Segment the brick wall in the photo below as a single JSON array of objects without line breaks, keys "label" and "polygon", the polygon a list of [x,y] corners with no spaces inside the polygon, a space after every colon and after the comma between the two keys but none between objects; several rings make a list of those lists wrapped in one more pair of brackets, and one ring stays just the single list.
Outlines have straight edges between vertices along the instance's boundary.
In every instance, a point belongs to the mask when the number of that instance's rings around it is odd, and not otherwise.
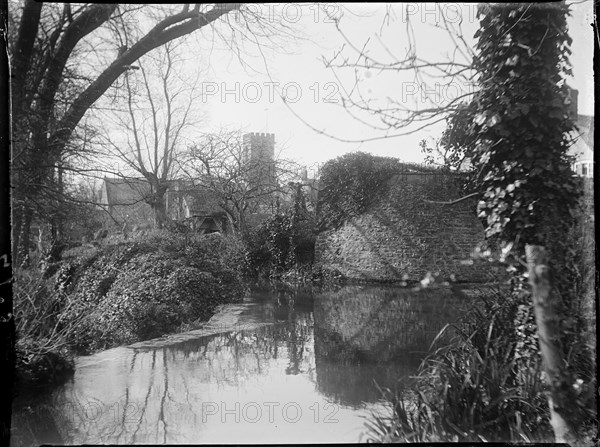
[{"label": "brick wall", "polygon": [[316,241],[315,264],[326,270],[337,270],[349,278],[374,281],[413,281],[422,279],[427,272],[439,272],[444,279],[453,274],[457,281],[474,282],[484,282],[493,278],[491,267],[482,261],[473,261],[470,257],[473,248],[484,239],[483,226],[476,216],[476,200],[466,200],[452,206],[426,203],[422,200],[450,201],[460,197],[456,175],[437,173],[404,173],[393,177],[388,193],[369,208],[364,214],[350,219],[339,229],[325,231],[319,234]]}]

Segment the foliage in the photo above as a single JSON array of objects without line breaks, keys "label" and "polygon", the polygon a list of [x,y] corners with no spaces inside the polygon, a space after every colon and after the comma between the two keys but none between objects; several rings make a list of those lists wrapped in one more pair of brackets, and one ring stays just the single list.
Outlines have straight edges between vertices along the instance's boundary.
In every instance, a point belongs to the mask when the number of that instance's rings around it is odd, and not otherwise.
[{"label": "foliage", "polygon": [[42,380],[44,358],[64,357],[69,352],[86,353],[91,351],[159,336],[179,329],[196,321],[208,320],[219,304],[239,299],[243,293],[239,271],[231,268],[240,265],[241,247],[233,241],[216,235],[190,237],[155,231],[146,240],[108,245],[81,257],[71,257],[56,265],[56,273],[50,278],[43,278],[42,273],[32,269],[18,272],[21,279],[15,287],[15,311],[18,323],[18,348],[21,355],[19,370],[26,376]]},{"label": "foliage", "polygon": [[420,145],[427,164],[434,165],[438,163],[437,159],[441,157],[441,165],[443,169],[452,170],[460,170],[465,168],[464,163],[473,156],[474,145],[473,136],[469,132],[469,127],[473,121],[475,110],[475,103],[461,103],[454,112],[446,118],[446,128],[442,133],[441,138],[435,142],[435,147],[431,147],[428,140],[421,140]]},{"label": "foliage", "polygon": [[318,223],[319,230],[339,227],[347,219],[361,214],[370,205],[385,194],[388,182],[394,175],[406,170],[419,171],[428,171],[432,169],[419,166],[402,163],[397,159],[389,157],[379,157],[361,152],[354,152],[329,161],[322,167],[319,188],[319,199],[317,207]]},{"label": "foliage", "polygon": [[305,193],[302,188],[302,183],[295,184],[292,205],[287,209],[274,214],[257,229],[246,234],[247,253],[246,260],[248,272],[252,275],[267,275],[273,277],[296,269],[299,276],[307,276],[299,272],[312,264],[314,254],[315,234],[314,215],[307,210]]},{"label": "foliage", "polygon": [[232,269],[235,250],[228,241],[217,235],[192,238],[163,231],[151,234],[146,241],[120,244],[108,247],[75,279],[70,296],[82,304],[81,311],[93,314],[91,324],[83,327],[76,341],[78,351],[88,351],[155,337],[178,330],[182,325],[209,318],[218,304],[239,299],[243,293],[238,272]]},{"label": "foliage", "polygon": [[542,230],[551,215],[552,225],[571,222],[573,199],[577,194],[566,151],[571,141],[569,133],[574,127],[567,107],[568,89],[564,78],[571,73],[568,60],[570,39],[567,33],[566,19],[568,8],[564,3],[545,5],[528,3],[509,7],[499,6],[482,6],[479,12],[481,19],[477,47],[479,51],[474,63],[479,75],[480,90],[474,98],[474,119],[464,138],[471,138],[474,144],[473,163],[478,167],[479,175],[475,180],[484,197],[478,206],[482,217],[487,219],[487,237],[498,237],[505,241],[517,241],[522,247],[525,243],[546,244],[546,236]]},{"label": "foliage", "polygon": [[[379,440],[408,442],[471,441],[528,441],[532,439],[544,439],[548,437],[549,427],[545,418],[545,400],[539,375],[539,364],[535,340],[531,343],[532,314],[523,314],[523,303],[515,299],[503,299],[498,290],[495,296],[481,299],[479,305],[474,307],[455,328],[456,335],[453,341],[431,353],[422,364],[412,396],[389,396],[394,406],[391,422],[377,416],[371,423],[370,437]],[[505,321],[520,322],[516,331]],[[438,336],[448,330],[450,326],[446,326]]]},{"label": "foliage", "polygon": [[77,332],[79,325],[84,323],[85,315],[73,319],[66,325],[62,321],[67,313],[71,312],[74,306],[71,302],[61,305],[60,300],[61,288],[54,287],[51,279],[45,278],[42,272],[36,269],[23,270],[18,268],[15,272],[15,283],[13,300],[17,339],[15,348],[17,355],[17,360],[16,364],[18,381],[28,384],[34,384],[39,382],[50,383],[60,380],[63,374],[72,371],[73,365],[67,351],[70,341]]}]

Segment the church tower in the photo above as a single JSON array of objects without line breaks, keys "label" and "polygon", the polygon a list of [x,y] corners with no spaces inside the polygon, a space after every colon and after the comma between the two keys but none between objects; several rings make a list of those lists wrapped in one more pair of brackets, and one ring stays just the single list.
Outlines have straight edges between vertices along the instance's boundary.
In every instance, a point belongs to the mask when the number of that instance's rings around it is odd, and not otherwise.
[{"label": "church tower", "polygon": [[274,161],[275,149],[275,135],[272,133],[248,133],[243,136],[243,160],[248,166],[248,181],[263,185],[275,183]]}]

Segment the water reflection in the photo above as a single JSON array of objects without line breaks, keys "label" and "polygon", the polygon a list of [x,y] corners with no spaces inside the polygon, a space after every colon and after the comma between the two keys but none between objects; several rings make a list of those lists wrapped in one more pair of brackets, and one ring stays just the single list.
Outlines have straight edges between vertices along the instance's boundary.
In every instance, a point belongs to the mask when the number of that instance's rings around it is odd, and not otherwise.
[{"label": "water reflection", "polygon": [[72,381],[54,392],[45,403],[46,415],[37,417],[54,421],[54,431],[35,433],[41,425],[21,410],[14,420],[20,435],[30,429],[35,442],[90,443],[187,443],[356,442],[363,428],[363,417],[378,405],[379,393],[377,386],[392,388],[406,386],[397,380],[415,373],[423,353],[439,329],[454,318],[460,300],[447,291],[412,292],[390,287],[346,287],[334,293],[313,294],[309,289],[274,288],[254,290],[244,304],[239,323],[261,323],[253,329],[233,330],[166,345],[118,348],[78,359],[76,372]]},{"label": "water reflection", "polygon": [[374,402],[380,395],[380,387],[400,390],[409,384],[408,378],[417,371],[419,364],[435,337],[446,323],[453,321],[464,301],[448,289],[424,289],[417,292],[412,290],[381,286],[377,287],[350,286],[333,293],[321,294],[314,304],[315,326],[315,347],[318,390],[334,398],[337,402],[348,405],[357,405],[363,402]]}]

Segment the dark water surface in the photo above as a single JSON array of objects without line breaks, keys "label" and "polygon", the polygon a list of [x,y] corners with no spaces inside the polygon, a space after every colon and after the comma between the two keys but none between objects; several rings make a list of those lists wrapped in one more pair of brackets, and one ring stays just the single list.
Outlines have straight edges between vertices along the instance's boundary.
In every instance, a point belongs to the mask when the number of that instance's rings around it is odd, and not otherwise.
[{"label": "dark water surface", "polygon": [[314,293],[309,289],[292,289],[274,286],[267,288],[255,287],[242,303],[226,306],[201,330],[113,349],[76,359],[76,373],[71,381],[55,390],[48,396],[28,403],[30,411],[18,410],[13,416],[14,445],[32,443],[82,444],[183,443],[236,443],[359,442],[363,439],[365,417],[372,411],[390,413],[381,400],[380,387],[404,389],[410,375],[414,375],[433,338],[446,323],[453,322],[468,303],[465,297],[446,289],[413,291],[394,287],[372,286],[346,286],[335,292]]}]

